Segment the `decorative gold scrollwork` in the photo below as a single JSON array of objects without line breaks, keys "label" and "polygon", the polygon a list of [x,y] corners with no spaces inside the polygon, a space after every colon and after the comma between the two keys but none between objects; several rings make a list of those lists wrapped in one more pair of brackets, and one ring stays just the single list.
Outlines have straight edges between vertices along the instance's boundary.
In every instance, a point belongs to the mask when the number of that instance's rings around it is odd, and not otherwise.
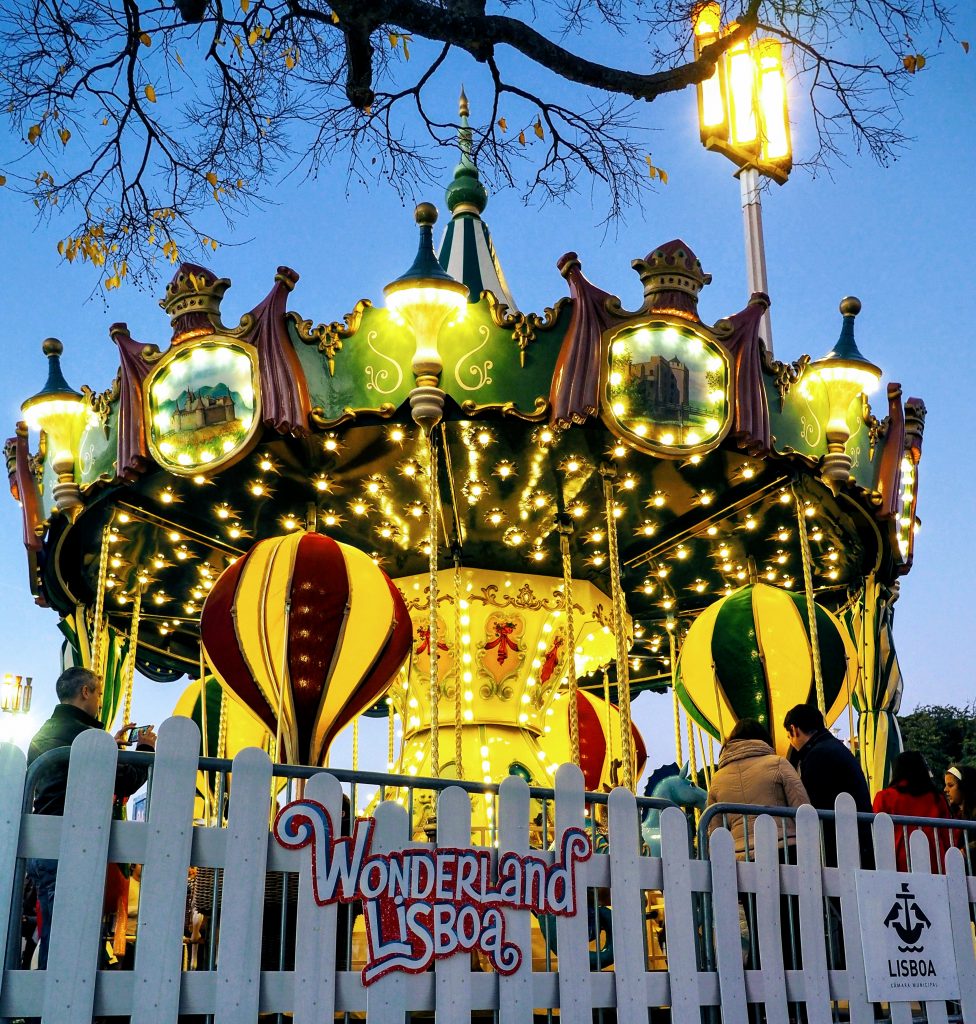
[{"label": "decorative gold scrollwork", "polygon": [[344,424],[352,422],[363,416],[374,416],[384,419],[388,419],[394,415],[396,408],[392,403],[384,403],[377,407],[354,409],[350,407],[345,407],[339,416],[331,419],[327,417],[322,406],[313,406],[309,413],[309,419],[312,425],[318,429],[323,430],[333,429]]},{"label": "decorative gold scrollwork", "polygon": [[97,393],[87,385],[82,385],[81,390],[87,404],[98,418],[103,429],[106,429],[112,406],[119,400],[121,388],[121,370],[116,375],[110,387],[101,393]]},{"label": "decorative gold scrollwork", "polygon": [[342,348],[342,341],[356,333],[359,328],[365,310],[373,305],[369,299],[360,299],[352,311],[345,314],[342,321],[335,321],[313,327],[311,321],[302,319],[297,313],[289,312],[286,317],[291,321],[300,340],[306,344],[315,344],[319,352],[325,355],[331,377],[335,375],[335,356]]},{"label": "decorative gold scrollwork", "polygon": [[487,299],[490,314],[495,325],[513,331],[513,340],[518,344],[520,365],[524,369],[527,349],[531,343],[537,340],[538,332],[554,329],[565,304],[570,301],[567,296],[559,299],[554,306],[546,307],[542,315],[535,313],[511,312],[507,304],[502,302],[491,292],[483,292],[483,296]]},{"label": "decorative gold scrollwork", "polygon": [[801,380],[811,361],[811,357],[805,354],[800,356],[795,362],[786,363],[773,359],[764,344],[760,343],[761,365],[764,372],[771,375],[780,397],[780,411],[782,412],[786,398],[792,388]]},{"label": "decorative gold scrollwork", "polygon": [[479,405],[476,401],[468,399],[461,403],[462,411],[468,416],[474,418],[489,412],[496,412],[504,416],[531,422],[541,422],[547,418],[550,406],[548,399],[538,396],[534,399],[534,407],[532,412],[523,412],[512,402]]}]

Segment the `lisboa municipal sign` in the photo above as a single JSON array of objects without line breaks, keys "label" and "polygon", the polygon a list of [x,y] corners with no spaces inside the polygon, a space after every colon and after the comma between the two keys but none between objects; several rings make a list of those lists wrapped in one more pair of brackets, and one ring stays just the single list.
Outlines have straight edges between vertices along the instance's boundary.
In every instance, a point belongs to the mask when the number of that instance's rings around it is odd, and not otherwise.
[{"label": "lisboa municipal sign", "polygon": [[947,884],[944,876],[886,871],[862,871],[857,873],[857,895],[868,998],[874,1001],[918,1001],[959,999],[959,985],[951,929]]},{"label": "lisboa municipal sign", "polygon": [[274,823],[274,837],[283,848],[294,850],[311,847],[312,893],[318,906],[362,901],[368,949],[361,979],[367,986],[391,971],[418,972],[426,970],[434,959],[478,950],[486,955],[493,969],[504,976],[517,971],[523,958],[519,947],[506,939],[504,910],[528,910],[541,915],[574,916],[579,908],[576,890],[576,866],[592,857],[591,838],[580,827],[565,830],[551,864],[544,856],[503,853],[498,859],[497,878],[491,878],[491,853],[487,850],[449,849],[409,849],[382,854],[371,852],[375,822],[372,818],[356,819],[351,837],[337,836],[327,809],[315,800],[298,800],[283,806]]}]

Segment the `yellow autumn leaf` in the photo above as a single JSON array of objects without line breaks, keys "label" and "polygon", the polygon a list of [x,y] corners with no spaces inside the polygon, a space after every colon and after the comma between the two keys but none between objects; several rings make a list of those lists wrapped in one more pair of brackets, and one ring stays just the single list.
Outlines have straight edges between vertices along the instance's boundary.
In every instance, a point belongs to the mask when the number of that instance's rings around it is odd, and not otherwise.
[{"label": "yellow autumn leaf", "polygon": [[32,145],[36,143],[40,137],[42,130],[40,124],[35,124],[30,127],[27,134],[27,139]]},{"label": "yellow autumn leaf", "polygon": [[119,268],[119,273],[121,278],[125,278],[127,274],[127,262],[123,260]]},{"label": "yellow autumn leaf", "polygon": [[398,44],[399,40],[399,34],[392,32],[388,33],[388,37],[391,48],[396,48]]},{"label": "yellow autumn leaf", "polygon": [[260,26],[256,26],[250,31],[248,38],[248,44],[253,46],[261,36],[261,30]]},{"label": "yellow autumn leaf", "polygon": [[146,32],[142,32],[139,37],[141,44],[147,47],[151,47],[151,38],[150,34]]},{"label": "yellow autumn leaf", "polygon": [[1,187],[5,185],[7,180],[5,175],[0,174],[0,187]]},{"label": "yellow autumn leaf", "polygon": [[543,127],[541,123],[541,118],[537,117],[537,120],[534,126],[534,130],[536,135],[539,139],[544,139],[544,131]]},{"label": "yellow autumn leaf", "polygon": [[246,14],[248,12],[250,4],[249,0],[240,0],[240,5],[242,12]]},{"label": "yellow autumn leaf", "polygon": [[212,187],[216,187],[218,180],[217,176],[215,172],[211,171],[206,174],[206,179]]},{"label": "yellow autumn leaf", "polygon": [[63,145],[66,145],[69,140],[71,136],[71,133],[66,127],[59,132],[59,136],[61,140]]},{"label": "yellow autumn leaf", "polygon": [[497,122],[498,126],[503,133],[507,131],[507,122],[506,118],[502,117]]},{"label": "yellow autumn leaf", "polygon": [[108,119],[106,116],[101,122],[103,126],[107,125],[108,123]]},{"label": "yellow autumn leaf", "polygon": [[242,179],[237,179],[235,187],[239,189],[243,189],[244,183]]},{"label": "yellow autumn leaf", "polygon": [[218,247],[218,243],[216,240],[212,239],[211,238],[210,243],[211,249],[215,251]]},{"label": "yellow autumn leaf", "polygon": [[967,40],[962,40],[961,45],[965,53],[968,54],[970,51],[970,44]]},{"label": "yellow autumn leaf", "polygon": [[65,250],[65,240],[60,240],[57,245],[57,250],[60,256],[64,256]]},{"label": "yellow autumn leaf", "polygon": [[340,20],[338,15],[333,11],[329,14],[331,14],[331,19],[334,24],[338,25]]},{"label": "yellow autumn leaf", "polygon": [[287,69],[292,69],[295,65],[295,61],[290,53],[285,53],[284,58],[285,64]]},{"label": "yellow autumn leaf", "polygon": [[120,285],[120,280],[118,275],[114,275],[105,281],[105,286],[106,290],[110,290],[114,288],[118,288]]},{"label": "yellow autumn leaf", "polygon": [[156,102],[156,96],[154,88],[151,84],[147,84],[145,88],[145,94],[148,101],[154,103]]},{"label": "yellow autumn leaf", "polygon": [[916,69],[916,59],[914,55],[907,55],[902,58],[903,65],[910,74],[914,74]]},{"label": "yellow autumn leaf", "polygon": [[183,66],[183,61],[181,56],[178,50],[175,54],[175,59],[178,65],[182,68]]},{"label": "yellow autumn leaf", "polygon": [[526,141],[524,131],[521,131],[518,138],[519,143],[524,146]]},{"label": "yellow autumn leaf", "polygon": [[410,56],[408,44],[409,40],[413,37],[406,35],[403,38],[403,46],[404,56],[406,60],[410,60]]},{"label": "yellow autumn leaf", "polygon": [[659,169],[658,172],[658,176],[662,183],[666,185],[668,182],[668,175],[666,171]]},{"label": "yellow autumn leaf", "polygon": [[926,58],[920,54],[916,54],[916,69],[921,70],[925,67],[926,63]]}]

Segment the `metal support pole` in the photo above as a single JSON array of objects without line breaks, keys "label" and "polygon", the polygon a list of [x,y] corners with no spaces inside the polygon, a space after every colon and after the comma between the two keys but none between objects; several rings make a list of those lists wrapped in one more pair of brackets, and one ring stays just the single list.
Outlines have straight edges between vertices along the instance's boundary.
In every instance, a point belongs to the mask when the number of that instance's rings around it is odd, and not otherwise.
[{"label": "metal support pole", "polygon": [[[743,222],[748,289],[750,293],[759,292],[769,295],[766,267],[760,189],[760,174],[755,168],[746,166],[739,172],[740,192]],[[760,334],[764,341],[768,351],[772,356],[773,348],[770,314],[768,308],[763,315],[760,330]]]}]

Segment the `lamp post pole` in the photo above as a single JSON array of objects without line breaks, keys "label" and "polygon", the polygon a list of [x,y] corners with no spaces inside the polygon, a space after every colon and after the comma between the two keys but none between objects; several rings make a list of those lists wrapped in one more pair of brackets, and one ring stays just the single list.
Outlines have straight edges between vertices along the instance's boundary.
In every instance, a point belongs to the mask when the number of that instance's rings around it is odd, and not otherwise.
[{"label": "lamp post pole", "polygon": [[[759,171],[755,167],[747,166],[738,171],[743,222],[747,283],[750,294],[756,292],[768,293],[768,285],[762,217]],[[773,354],[773,345],[770,314],[768,307],[762,317],[760,332],[769,353]]]}]

